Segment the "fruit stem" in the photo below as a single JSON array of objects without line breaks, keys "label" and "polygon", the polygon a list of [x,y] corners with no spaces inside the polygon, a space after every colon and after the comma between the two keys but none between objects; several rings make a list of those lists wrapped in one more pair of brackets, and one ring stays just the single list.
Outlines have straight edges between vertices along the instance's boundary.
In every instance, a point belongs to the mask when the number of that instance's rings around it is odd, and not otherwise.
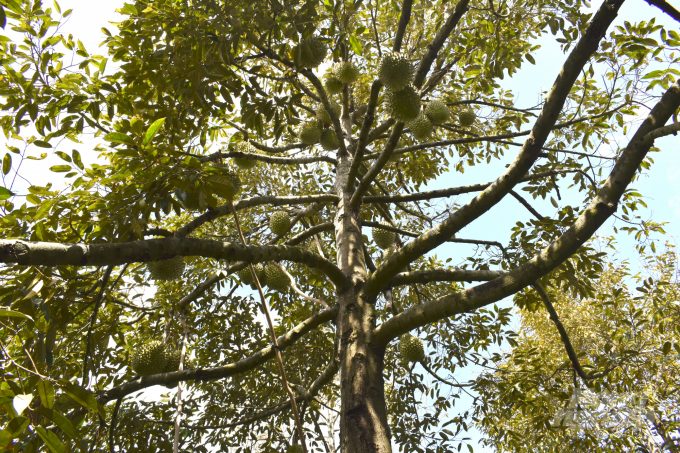
[{"label": "fruit stem", "polygon": [[[274,351],[276,355],[278,365],[281,376],[282,385],[289,396],[302,449],[303,453],[307,453],[306,444],[304,438],[304,433],[300,418],[295,396],[288,383],[286,376],[280,348],[279,348],[275,330],[268,306],[267,306],[263,290],[255,271],[253,265],[249,263],[249,268],[254,281],[257,287],[261,302],[261,309],[267,321]],[[229,205],[234,215],[235,222],[240,239],[243,245],[247,247],[247,244],[241,228],[239,218],[232,201],[230,200]]]}]

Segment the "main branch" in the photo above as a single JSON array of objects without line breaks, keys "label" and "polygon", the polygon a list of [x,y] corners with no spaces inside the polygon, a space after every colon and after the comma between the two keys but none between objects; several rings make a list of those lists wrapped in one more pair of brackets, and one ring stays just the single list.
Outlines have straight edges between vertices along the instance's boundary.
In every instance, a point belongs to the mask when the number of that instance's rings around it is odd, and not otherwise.
[{"label": "main branch", "polygon": [[596,50],[608,27],[616,16],[623,0],[606,0],[600,8],[583,36],[568,57],[555,82],[529,137],[521,151],[506,171],[490,186],[468,203],[453,213],[440,224],[425,233],[388,258],[386,262],[366,281],[366,291],[370,294],[375,294],[382,290],[391,278],[407,264],[438,246],[485,213],[494,206],[524,178],[539,156],[541,149],[557,119],[572,88],[582,69]]},{"label": "main branch", "polygon": [[321,269],[339,289],[345,285],[345,277],[341,270],[331,262],[302,248],[287,246],[247,246],[204,239],[174,237],[121,243],[103,244],[65,244],[42,242],[32,242],[17,240],[0,240],[0,262],[24,265],[41,265],[50,266],[65,265],[88,266],[116,265],[128,263],[156,261],[177,256],[196,256],[233,261],[243,261],[251,263],[286,260]]},{"label": "main branch", "polygon": [[670,132],[674,127],[662,127],[680,106],[680,81],[676,81],[664,94],[661,99],[638,129],[595,198],[566,232],[524,264],[513,269],[503,276],[481,285],[411,308],[388,320],[376,329],[374,339],[376,343],[385,345],[392,339],[419,326],[425,325],[457,314],[470,312],[506,297],[533,283],[560,265],[576,252],[616,210],[617,204],[640,166],[656,138]]},{"label": "main branch", "polygon": [[[140,377],[98,394],[98,400],[103,404],[155,385],[171,385],[181,381],[207,381],[224,378],[240,374],[255,369],[275,357],[273,346],[268,346],[234,363],[219,367],[172,372]],[[277,338],[279,348],[284,349],[290,346],[307,333],[334,318],[337,314],[337,308],[325,310],[312,316]]]}]

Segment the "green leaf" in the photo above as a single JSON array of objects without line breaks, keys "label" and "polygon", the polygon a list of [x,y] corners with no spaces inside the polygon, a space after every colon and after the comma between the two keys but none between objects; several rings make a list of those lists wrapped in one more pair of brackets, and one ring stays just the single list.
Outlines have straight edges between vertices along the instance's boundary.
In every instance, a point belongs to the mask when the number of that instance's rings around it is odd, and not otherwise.
[{"label": "green leaf", "polygon": [[0,307],[0,316],[15,317],[23,318],[32,321],[34,320],[29,316],[23,313],[11,310],[11,309],[3,307]]},{"label": "green leaf", "polygon": [[66,450],[63,444],[55,434],[41,426],[37,426],[36,431],[50,450],[53,453],[66,453]]},{"label": "green leaf", "polygon": [[143,141],[144,145],[148,144],[155,136],[160,128],[164,123],[166,119],[162,118],[155,121],[150,125],[145,134]]},{"label": "green leaf", "polygon": [[113,132],[104,136],[104,140],[115,143],[120,143],[125,144],[134,145],[134,139],[125,134],[118,132]]},{"label": "green leaf", "polygon": [[11,156],[8,152],[3,158],[2,165],[2,171],[4,175],[7,175],[11,169],[12,159],[11,160]]},{"label": "green leaf", "polygon": [[82,162],[80,153],[76,150],[72,150],[72,157],[73,163],[75,163],[78,168],[82,170],[84,169],[84,166]]},{"label": "green leaf", "polygon": [[74,440],[78,440],[79,437],[77,432],[70,420],[68,420],[65,416],[58,412],[41,406],[42,407],[37,407],[35,411],[52,421],[56,425],[67,435]]},{"label": "green leaf", "polygon": [[6,448],[10,443],[13,437],[13,433],[9,430],[8,429],[4,429],[0,431],[0,448]]},{"label": "green leaf", "polygon": [[10,421],[7,425],[7,429],[11,431],[13,438],[19,437],[29,424],[29,419],[25,417],[16,417]]},{"label": "green leaf", "polygon": [[13,400],[13,406],[19,416],[30,404],[33,398],[33,394],[24,394],[22,395],[16,395]]},{"label": "green leaf", "polygon": [[664,343],[663,348],[663,353],[664,355],[668,355],[670,352],[672,347],[672,343],[669,341],[668,341]]},{"label": "green leaf", "polygon": [[66,172],[71,171],[71,166],[69,165],[57,165],[50,167],[50,170],[54,172]]},{"label": "green leaf", "polygon": [[121,14],[132,15],[136,15],[138,14],[137,10],[133,5],[126,3],[123,8],[122,8],[118,10]]},{"label": "green leaf", "polygon": [[0,7],[0,27],[2,27],[4,29],[6,25],[6,15],[4,9],[4,8],[1,4]]},{"label": "green leaf", "polygon": [[32,143],[35,145],[42,148],[52,148],[52,145],[47,142],[40,140],[36,140]]},{"label": "green leaf", "polygon": [[0,187],[0,201],[6,200],[10,198],[10,197],[14,195],[14,193],[3,187]]},{"label": "green leaf", "polygon": [[54,406],[55,393],[54,388],[51,382],[40,380],[37,385],[38,392],[42,405],[43,406],[51,410]]},{"label": "green leaf", "polygon": [[103,74],[106,67],[106,66],[108,59],[105,58],[101,60],[98,67],[100,74]]},{"label": "green leaf", "polygon": [[349,39],[353,51],[358,55],[362,55],[363,51],[361,42],[356,36],[352,35],[351,35]]},{"label": "green leaf", "polygon": [[33,204],[37,206],[37,205],[41,204],[41,201],[39,197],[33,194],[29,194],[26,196],[26,200]]},{"label": "green leaf", "polygon": [[55,154],[56,154],[61,158],[66,161],[70,163],[72,162],[72,160],[70,156],[64,152],[60,151],[56,151]]},{"label": "green leaf", "polygon": [[95,412],[99,412],[102,417],[106,416],[104,409],[96,399],[94,394],[84,389],[65,380],[60,380],[59,382],[63,389],[68,395],[72,399],[90,410]]}]

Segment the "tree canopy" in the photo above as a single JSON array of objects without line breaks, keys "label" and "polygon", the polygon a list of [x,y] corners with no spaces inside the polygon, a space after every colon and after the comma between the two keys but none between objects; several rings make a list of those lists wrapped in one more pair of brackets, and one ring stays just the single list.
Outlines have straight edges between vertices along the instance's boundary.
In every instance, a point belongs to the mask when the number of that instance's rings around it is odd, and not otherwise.
[{"label": "tree canopy", "polygon": [[[600,436],[573,428],[580,392],[603,389],[641,396],[644,379],[660,387],[677,362],[666,361],[676,346],[673,297],[660,278],[643,285],[653,298],[636,299],[623,288],[625,275],[590,239],[615,215],[645,250],[646,238],[663,227],[638,215],[645,201],[630,185],[651,166],[655,140],[679,131],[680,89],[676,65],[680,34],[649,21],[612,25],[624,0],[606,0],[591,14],[583,0],[476,1],[284,0],[144,0],[124,4],[122,21],[103,31],[105,55],[95,55],[77,38],[60,32],[70,12],[38,0],[7,0],[0,17],[22,40],[0,36],[0,124],[7,140],[0,192],[0,343],[2,358],[0,449],[15,452],[293,451],[362,452],[473,450],[466,433],[475,423],[500,450],[527,451],[535,441],[552,452],[569,441],[577,448],[598,448],[618,435],[615,427]],[[518,106],[503,81],[534,60],[537,42],[556,38],[566,57],[553,85],[536,106]],[[461,236],[461,229],[484,220],[505,196],[519,201],[509,239]],[[67,182],[65,190],[30,178],[21,168],[29,160],[44,160],[51,152],[64,162],[49,169]],[[664,400],[648,396],[657,436],[673,439]],[[479,183],[457,187],[453,176],[475,167],[487,168]],[[458,382],[461,367],[493,363],[498,370]],[[528,331],[519,335],[512,328],[513,311],[495,304],[510,297]],[[654,325],[657,332],[625,340],[639,317]],[[437,255],[444,247],[462,247],[459,265]],[[627,432],[610,445],[637,445],[638,434]],[[474,407],[462,408],[455,403],[469,391],[477,395]],[[654,0],[660,12],[677,19],[680,14],[664,1]],[[554,210],[540,214],[533,201],[550,199]],[[635,363],[659,361],[635,378]],[[611,327],[632,315],[630,330]],[[448,187],[429,191],[427,185],[444,179]],[[512,347],[508,357],[498,354],[500,344]],[[508,162],[500,174],[492,171],[497,162]],[[671,268],[666,253],[659,272]],[[537,406],[539,418],[524,418]]]}]

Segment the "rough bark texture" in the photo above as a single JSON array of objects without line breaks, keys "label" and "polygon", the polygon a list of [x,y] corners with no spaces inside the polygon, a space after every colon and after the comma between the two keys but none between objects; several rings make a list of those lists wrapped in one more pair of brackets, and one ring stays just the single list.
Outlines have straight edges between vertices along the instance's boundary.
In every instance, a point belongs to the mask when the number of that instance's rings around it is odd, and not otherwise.
[{"label": "rough bark texture", "polygon": [[349,159],[341,159],[338,166],[336,190],[340,199],[335,220],[338,265],[348,281],[347,289],[339,294],[338,301],[339,308],[337,328],[341,343],[340,369],[341,403],[340,441],[341,451],[349,453],[362,453],[375,452],[386,453],[391,451],[384,394],[383,369],[383,350],[375,350],[372,346],[371,338],[376,326],[375,301],[361,297],[361,288],[366,279],[366,268],[361,230],[361,220],[358,207],[350,205],[351,193],[346,190],[350,164]]}]

